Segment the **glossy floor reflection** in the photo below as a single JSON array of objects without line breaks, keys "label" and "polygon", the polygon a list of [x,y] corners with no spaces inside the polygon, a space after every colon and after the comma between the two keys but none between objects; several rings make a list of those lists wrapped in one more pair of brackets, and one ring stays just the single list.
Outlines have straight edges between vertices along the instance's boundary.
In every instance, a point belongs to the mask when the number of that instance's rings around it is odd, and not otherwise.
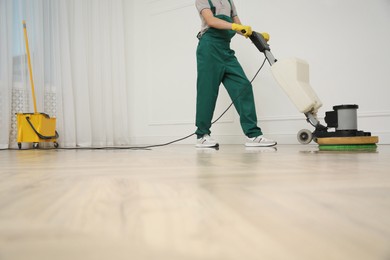
[{"label": "glossy floor reflection", "polygon": [[0,151],[0,259],[202,259],[390,259],[390,146],[380,146],[374,151],[319,151],[318,146],[280,145],[274,148],[246,148],[241,145],[221,145],[219,149],[197,149],[190,145],[176,145],[147,151],[119,150],[50,150]]}]

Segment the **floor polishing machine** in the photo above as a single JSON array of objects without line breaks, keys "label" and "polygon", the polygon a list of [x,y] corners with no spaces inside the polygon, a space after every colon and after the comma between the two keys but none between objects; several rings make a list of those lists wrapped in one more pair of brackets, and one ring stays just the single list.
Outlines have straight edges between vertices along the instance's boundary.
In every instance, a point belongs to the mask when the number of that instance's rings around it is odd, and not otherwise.
[{"label": "floor polishing machine", "polygon": [[261,33],[253,32],[250,38],[259,51],[263,53],[271,66],[272,73],[275,79],[298,109],[302,113],[306,116],[306,121],[315,128],[314,132],[304,128],[298,132],[297,137],[298,141],[302,144],[309,144],[312,140],[319,144],[320,148],[332,150],[336,150],[345,148],[347,149],[357,147],[363,148],[376,147],[378,140],[378,136],[371,136],[371,133],[358,130],[357,123],[357,113],[358,105],[354,104],[346,104],[334,106],[332,111],[326,112],[325,121],[327,125],[323,126],[317,118],[317,113],[322,103],[311,86],[309,80],[309,66],[306,61],[296,58],[285,59],[280,61],[276,60],[272,53],[269,45]]}]

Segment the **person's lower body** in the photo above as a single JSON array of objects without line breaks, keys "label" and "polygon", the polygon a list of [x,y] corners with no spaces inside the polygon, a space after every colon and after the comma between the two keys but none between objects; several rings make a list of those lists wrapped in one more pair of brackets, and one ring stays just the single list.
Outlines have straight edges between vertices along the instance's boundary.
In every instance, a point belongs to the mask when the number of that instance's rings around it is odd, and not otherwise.
[{"label": "person's lower body", "polygon": [[197,53],[197,67],[198,71],[197,86],[196,123],[197,147],[201,146],[200,142],[204,141],[210,145],[214,143],[218,145],[212,138],[213,142],[209,142],[204,140],[210,140],[209,136],[211,132],[212,119],[219,91],[220,84],[223,83],[229,94],[240,117],[240,123],[243,131],[248,139],[245,145],[256,146],[273,146],[277,143],[265,138],[261,130],[257,125],[257,119],[254,99],[252,87],[236,57],[227,42],[219,41],[214,41],[207,39],[201,39],[198,46]]}]

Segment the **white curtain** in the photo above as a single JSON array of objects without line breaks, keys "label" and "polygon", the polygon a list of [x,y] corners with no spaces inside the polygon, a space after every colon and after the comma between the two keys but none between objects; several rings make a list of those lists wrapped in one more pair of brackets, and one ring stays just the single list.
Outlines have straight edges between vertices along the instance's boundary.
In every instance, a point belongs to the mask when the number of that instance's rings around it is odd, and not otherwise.
[{"label": "white curtain", "polygon": [[33,105],[27,67],[27,62],[23,32],[22,20],[26,20],[31,56],[38,112],[43,112],[57,118],[57,130],[60,136],[58,140],[60,146],[72,147],[79,146],[128,145],[128,110],[126,85],[123,4],[121,0],[0,0],[0,148],[16,147],[16,127],[15,112],[33,112]]},{"label": "white curtain", "polygon": [[9,54],[12,52],[12,30],[6,29],[12,25],[12,17],[8,15],[12,10],[12,1],[0,0],[0,148],[7,148],[10,131],[11,120],[10,109],[10,104],[12,84],[12,55]]}]

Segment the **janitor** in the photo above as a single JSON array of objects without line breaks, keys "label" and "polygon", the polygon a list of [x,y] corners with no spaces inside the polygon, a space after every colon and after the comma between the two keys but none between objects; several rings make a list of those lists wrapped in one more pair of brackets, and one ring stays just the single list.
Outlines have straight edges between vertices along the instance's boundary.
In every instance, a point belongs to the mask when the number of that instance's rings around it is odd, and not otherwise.
[{"label": "janitor", "polygon": [[[223,83],[231,99],[234,100],[234,105],[240,117],[240,123],[243,131],[247,138],[245,145],[251,147],[267,147],[277,145],[275,141],[265,138],[261,130],[257,125],[257,118],[252,87],[235,55],[235,53],[230,47],[230,43],[232,38],[237,32],[243,36],[248,37],[252,34],[252,30],[250,26],[242,25],[237,13],[233,0],[196,0],[196,7],[200,15],[202,26],[198,36],[199,41],[196,54],[197,58],[197,92],[196,115],[197,138],[196,147],[204,148],[207,147],[217,147],[218,143],[210,136],[211,123],[214,112],[220,84]],[[268,36],[264,34],[265,38]]]}]

